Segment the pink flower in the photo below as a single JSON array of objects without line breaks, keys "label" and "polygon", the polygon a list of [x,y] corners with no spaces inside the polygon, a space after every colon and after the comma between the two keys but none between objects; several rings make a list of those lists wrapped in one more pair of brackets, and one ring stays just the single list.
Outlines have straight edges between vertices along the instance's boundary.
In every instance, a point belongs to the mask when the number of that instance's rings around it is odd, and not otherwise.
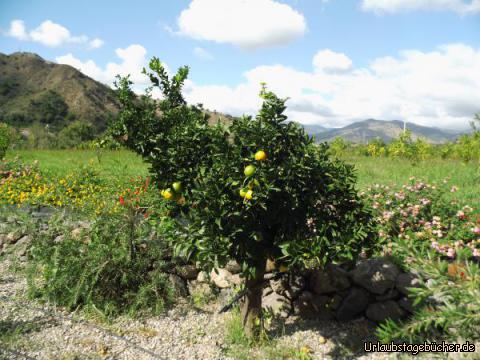
[{"label": "pink flower", "polygon": [[456,256],[456,252],[455,249],[451,248],[448,248],[447,253],[446,255],[451,258],[454,258]]},{"label": "pink flower", "polygon": [[477,249],[477,248],[473,250],[473,256],[476,257],[480,257],[480,249]]},{"label": "pink flower", "polygon": [[472,232],[476,235],[480,235],[480,227],[476,226],[477,227],[472,228]]},{"label": "pink flower", "polygon": [[456,215],[457,215],[457,216],[460,220],[464,220],[465,218],[466,217],[464,212],[460,210],[461,211],[458,211]]}]

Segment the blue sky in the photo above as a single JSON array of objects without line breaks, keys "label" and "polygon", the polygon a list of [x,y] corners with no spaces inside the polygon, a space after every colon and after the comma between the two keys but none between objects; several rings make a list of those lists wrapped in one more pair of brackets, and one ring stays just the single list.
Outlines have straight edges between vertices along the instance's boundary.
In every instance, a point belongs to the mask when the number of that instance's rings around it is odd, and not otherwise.
[{"label": "blue sky", "polygon": [[16,51],[34,52],[49,60],[71,65],[98,80],[111,85],[115,72],[131,73],[139,92],[148,82],[138,73],[151,56],[158,56],[172,72],[179,66],[187,64],[191,67],[190,80],[185,89],[187,100],[204,103],[209,108],[234,114],[253,113],[259,107],[258,90],[260,81],[264,81],[281,96],[290,97],[288,115],[298,121],[336,127],[370,117],[388,120],[403,119],[421,124],[464,129],[475,112],[480,110],[480,0],[292,0],[288,1],[250,0],[135,1],[96,1],[69,2],[65,1],[23,1],[3,0],[0,6],[0,52],[9,54]]}]

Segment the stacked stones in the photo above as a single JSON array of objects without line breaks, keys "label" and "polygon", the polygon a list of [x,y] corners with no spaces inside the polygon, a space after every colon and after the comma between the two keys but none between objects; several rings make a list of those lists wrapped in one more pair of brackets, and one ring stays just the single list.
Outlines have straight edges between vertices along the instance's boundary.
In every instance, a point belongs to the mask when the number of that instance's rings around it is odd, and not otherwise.
[{"label": "stacked stones", "polygon": [[[408,296],[408,288],[418,286],[418,280],[411,275],[400,271],[396,265],[386,259],[379,258],[359,261],[352,269],[348,270],[338,265],[330,264],[324,268],[312,270],[304,274],[295,274],[287,273],[279,279],[273,279],[275,266],[270,261],[267,265],[266,279],[270,279],[263,291],[263,307],[284,318],[294,314],[301,317],[326,320],[333,319],[341,321],[347,321],[363,315],[376,322],[381,322],[388,318],[395,320],[403,318],[413,311],[412,303]],[[202,272],[198,273],[196,280],[190,282],[189,287],[196,287],[209,281],[224,292],[232,293],[227,290],[243,281],[238,274],[241,268],[235,262],[231,262],[223,269],[210,273],[210,279]],[[193,279],[192,272],[189,279]]]}]

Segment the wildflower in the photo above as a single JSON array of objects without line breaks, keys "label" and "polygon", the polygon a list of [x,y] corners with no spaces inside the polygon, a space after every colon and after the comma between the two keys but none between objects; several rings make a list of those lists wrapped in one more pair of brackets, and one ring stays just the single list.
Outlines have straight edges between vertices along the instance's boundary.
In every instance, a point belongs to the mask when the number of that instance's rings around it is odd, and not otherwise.
[{"label": "wildflower", "polygon": [[125,203],[124,197],[122,196],[120,196],[119,199],[120,204],[123,206]]},{"label": "wildflower", "polygon": [[454,186],[452,186],[450,190],[450,192],[453,192],[451,193],[458,191],[458,187]]},{"label": "wildflower", "polygon": [[472,228],[472,232],[476,235],[480,235],[480,227],[476,226],[477,227]]},{"label": "wildflower", "polygon": [[466,216],[464,212],[460,210],[461,211],[458,211],[456,215],[460,220],[464,220]]},{"label": "wildflower", "polygon": [[456,254],[456,252],[454,248],[448,248],[447,253],[446,252],[447,257],[454,258],[455,258]]}]

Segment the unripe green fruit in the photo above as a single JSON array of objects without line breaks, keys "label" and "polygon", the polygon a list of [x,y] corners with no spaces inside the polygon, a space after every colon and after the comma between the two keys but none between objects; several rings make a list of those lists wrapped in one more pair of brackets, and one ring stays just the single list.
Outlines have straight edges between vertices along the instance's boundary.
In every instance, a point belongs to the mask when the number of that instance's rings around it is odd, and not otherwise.
[{"label": "unripe green fruit", "polygon": [[251,165],[249,165],[245,167],[244,172],[245,176],[249,177],[253,175],[254,174],[256,170],[255,166]]}]

